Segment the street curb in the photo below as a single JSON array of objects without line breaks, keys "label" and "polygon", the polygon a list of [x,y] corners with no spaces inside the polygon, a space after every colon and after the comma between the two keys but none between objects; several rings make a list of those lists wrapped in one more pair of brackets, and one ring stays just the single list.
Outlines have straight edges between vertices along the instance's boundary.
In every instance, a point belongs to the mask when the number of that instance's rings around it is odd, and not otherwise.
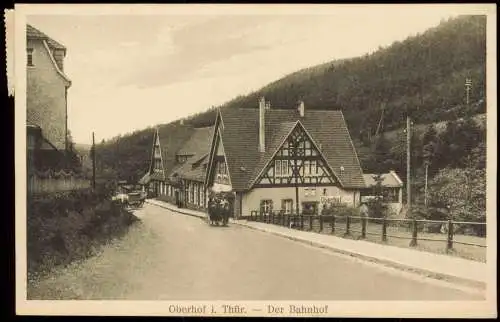
[{"label": "street curb", "polygon": [[[315,247],[325,249],[337,253],[362,260],[411,273],[417,274],[432,279],[443,281],[468,287],[483,291],[486,291],[486,283],[480,281],[458,277],[443,273],[417,268],[394,261],[379,258],[345,250],[321,243],[308,240],[303,238],[297,237],[263,228],[251,226],[245,223],[232,221],[230,223],[251,229],[271,234],[276,236],[283,237],[288,239]],[[205,219],[207,217],[185,212],[180,209],[163,206],[163,205],[146,201],[148,203],[161,208],[194,217]]]},{"label": "street curb", "polygon": [[148,203],[155,206],[172,211],[186,215],[194,217],[206,219],[206,216],[198,215],[186,212],[181,210],[183,208],[179,208],[167,207],[158,203],[156,203],[146,200],[146,203]]},{"label": "street curb", "polygon": [[486,290],[486,283],[480,281],[463,278],[447,274],[417,268],[394,261],[379,258],[344,250],[342,249],[298,237],[292,236],[278,232],[267,230],[263,228],[256,227],[242,223],[233,223],[235,224],[256,230],[268,233],[313,246],[319,248],[326,249],[333,252],[359,259],[369,262],[378,264],[400,270],[407,272],[413,273],[437,280],[449,282],[454,284],[458,284],[476,289],[482,290],[482,291]]}]

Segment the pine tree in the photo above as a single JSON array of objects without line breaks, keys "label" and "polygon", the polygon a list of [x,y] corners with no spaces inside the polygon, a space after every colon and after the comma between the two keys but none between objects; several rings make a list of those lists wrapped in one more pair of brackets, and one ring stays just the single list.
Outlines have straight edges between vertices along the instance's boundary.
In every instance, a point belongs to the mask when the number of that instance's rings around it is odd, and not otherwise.
[{"label": "pine tree", "polygon": [[434,125],[430,124],[428,127],[422,138],[422,151],[423,165],[427,167],[428,172],[428,176],[432,176],[437,171],[437,167],[433,167],[435,162],[439,151],[439,144],[438,135]]}]

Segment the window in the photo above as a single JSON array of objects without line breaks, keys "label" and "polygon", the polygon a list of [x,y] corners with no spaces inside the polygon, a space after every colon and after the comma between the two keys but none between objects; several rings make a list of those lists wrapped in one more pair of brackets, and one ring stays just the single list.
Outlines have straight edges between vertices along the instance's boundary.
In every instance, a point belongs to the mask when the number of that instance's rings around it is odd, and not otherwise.
[{"label": "window", "polygon": [[392,202],[390,203],[397,202],[398,202],[399,198],[399,188],[387,188],[386,190],[385,188],[384,198],[386,202]]},{"label": "window", "polygon": [[283,210],[285,214],[290,214],[292,213],[293,205],[293,200],[291,199],[282,199],[282,210]]},{"label": "window", "polygon": [[161,160],[159,159],[155,159],[154,164],[154,169],[157,170],[161,170]]},{"label": "window", "polygon": [[290,166],[288,160],[283,160],[282,163],[282,172],[283,176],[289,176],[291,171],[290,170]]},{"label": "window", "polygon": [[275,176],[278,177],[282,176],[281,170],[282,168],[281,169],[282,161],[280,160],[276,160],[275,163]]},{"label": "window", "polygon": [[304,191],[305,196],[316,196],[316,188],[305,188]]},{"label": "window", "polygon": [[177,161],[178,163],[182,163],[186,162],[188,157],[184,155],[178,155],[177,157]]},{"label": "window", "polygon": [[198,203],[198,199],[199,189],[197,184],[195,184],[194,187],[194,198],[193,203],[197,205]]},{"label": "window", "polygon": [[260,209],[261,213],[268,213],[272,212],[273,206],[273,201],[271,200],[261,200],[260,205]]},{"label": "window", "polygon": [[33,48],[28,48],[27,51],[27,66],[34,66],[33,63]]},{"label": "window", "polygon": [[290,175],[291,173],[291,168],[288,160],[276,160],[275,163],[275,177],[286,177]]},{"label": "window", "polygon": [[189,202],[192,203],[193,203],[194,197],[194,186],[191,182],[191,184],[189,184],[190,197]]}]

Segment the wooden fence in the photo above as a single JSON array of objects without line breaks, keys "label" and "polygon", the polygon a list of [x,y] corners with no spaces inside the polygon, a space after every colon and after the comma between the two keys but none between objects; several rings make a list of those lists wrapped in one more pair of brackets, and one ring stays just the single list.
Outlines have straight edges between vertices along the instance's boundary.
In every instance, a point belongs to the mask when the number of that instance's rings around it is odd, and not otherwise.
[{"label": "wooden fence", "polygon": [[346,237],[348,236],[375,241],[377,239],[381,242],[387,243],[391,240],[407,240],[407,246],[416,247],[421,242],[431,242],[441,244],[442,250],[448,252],[453,251],[456,246],[470,246],[486,250],[486,222],[462,222],[450,220],[444,221],[409,219],[373,218],[356,216],[332,215],[307,215],[285,214],[281,212],[275,212],[264,214],[253,210],[250,215],[245,218],[249,220],[288,227],[289,228],[320,233],[335,234]]},{"label": "wooden fence", "polygon": [[76,176],[67,176],[56,178],[49,177],[45,178],[34,175],[29,177],[27,185],[28,193],[35,194],[42,193],[46,193],[66,191],[76,190],[87,189],[91,187],[91,182],[89,179],[74,177]]}]

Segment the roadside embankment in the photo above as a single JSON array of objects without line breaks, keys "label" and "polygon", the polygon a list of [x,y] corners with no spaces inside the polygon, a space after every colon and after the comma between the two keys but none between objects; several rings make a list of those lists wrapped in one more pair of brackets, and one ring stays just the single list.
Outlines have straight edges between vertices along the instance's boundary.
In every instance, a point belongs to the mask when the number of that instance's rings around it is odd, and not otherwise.
[{"label": "roadside embankment", "polygon": [[53,268],[66,265],[76,260],[82,260],[97,253],[101,245],[126,233],[129,226],[138,220],[135,216],[121,205],[110,200],[109,192],[103,189],[99,189],[95,191],[83,190],[48,194],[28,197],[27,204],[27,257],[28,279],[30,281],[51,272]]}]

